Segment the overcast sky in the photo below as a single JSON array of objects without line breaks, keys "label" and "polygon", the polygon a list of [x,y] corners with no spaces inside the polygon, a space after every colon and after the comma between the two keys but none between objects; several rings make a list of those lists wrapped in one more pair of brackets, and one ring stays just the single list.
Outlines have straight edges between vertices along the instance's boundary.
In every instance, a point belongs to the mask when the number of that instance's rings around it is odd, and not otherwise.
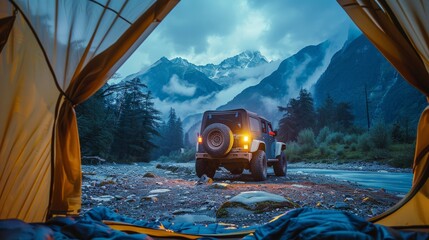
[{"label": "overcast sky", "polygon": [[346,14],[335,0],[181,0],[179,3],[119,70],[118,73],[123,77],[139,71],[153,63],[163,56],[169,59],[176,57],[182,57],[198,65],[210,63],[218,64],[224,59],[235,55],[246,50],[258,50],[269,60],[275,60],[284,59],[308,45],[317,44],[329,38],[342,29],[348,29],[352,23]]}]

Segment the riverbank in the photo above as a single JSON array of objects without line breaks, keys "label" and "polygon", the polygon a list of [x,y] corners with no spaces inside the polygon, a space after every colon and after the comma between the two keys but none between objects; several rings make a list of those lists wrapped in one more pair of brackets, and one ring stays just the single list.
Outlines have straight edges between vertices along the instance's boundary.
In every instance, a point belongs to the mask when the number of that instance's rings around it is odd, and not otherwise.
[{"label": "riverbank", "polygon": [[299,162],[289,163],[287,167],[300,168],[307,168],[326,169],[339,170],[360,171],[388,172],[407,173],[412,173],[412,168],[397,168],[390,166],[386,164],[381,164],[377,162],[359,161],[355,161],[353,162],[347,162],[345,163],[341,162],[337,163],[309,162]]},{"label": "riverbank", "polygon": [[[323,209],[335,209],[349,212],[364,218],[369,218],[381,213],[399,201],[401,197],[376,189],[366,189],[350,182],[340,181],[334,178],[318,175],[288,172],[287,177],[278,177],[273,174],[271,168],[267,180],[263,182],[254,182],[249,172],[245,172],[241,175],[232,175],[222,169],[218,171],[213,179],[198,179],[195,175],[193,163],[169,163],[141,163],[133,165],[113,164],[106,164],[94,166],[83,165],[82,209],[83,213],[93,207],[101,205],[111,208],[124,215],[138,219],[144,219],[150,221],[164,221],[202,223],[226,223],[246,226],[265,223],[288,210],[299,207],[309,207]],[[249,191],[262,191],[283,197],[293,203],[285,206],[272,206],[268,204],[262,211],[252,212],[247,209],[232,208],[235,212],[229,216],[219,215],[219,210],[230,198]],[[309,164],[301,163],[288,166],[301,166],[315,167]],[[368,166],[361,166],[363,169]]]}]

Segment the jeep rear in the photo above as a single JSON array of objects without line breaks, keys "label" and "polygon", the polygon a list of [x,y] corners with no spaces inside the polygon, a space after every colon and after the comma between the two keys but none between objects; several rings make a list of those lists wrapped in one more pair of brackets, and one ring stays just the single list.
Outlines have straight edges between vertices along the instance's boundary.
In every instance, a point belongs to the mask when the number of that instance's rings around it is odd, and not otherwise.
[{"label": "jeep rear", "polygon": [[256,181],[261,181],[267,179],[267,166],[273,165],[276,176],[285,176],[286,172],[286,159],[283,151],[286,147],[284,143],[276,142],[274,137],[276,134],[271,128],[271,123],[263,118],[253,113],[243,109],[235,109],[237,110],[217,111],[208,111],[204,113],[201,126],[201,130],[198,139],[196,158],[196,171],[198,178],[204,174],[212,178],[219,167],[224,167],[233,174],[241,174],[245,168],[249,170]]}]

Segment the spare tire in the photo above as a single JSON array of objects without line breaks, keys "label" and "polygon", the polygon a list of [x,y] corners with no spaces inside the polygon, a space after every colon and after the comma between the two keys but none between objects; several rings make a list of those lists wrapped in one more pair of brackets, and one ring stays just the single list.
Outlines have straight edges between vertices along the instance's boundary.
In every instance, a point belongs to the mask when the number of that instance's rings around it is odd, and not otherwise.
[{"label": "spare tire", "polygon": [[219,123],[213,123],[206,127],[202,134],[203,140],[203,146],[206,152],[213,157],[224,157],[229,153],[232,148],[234,140],[232,132],[229,127],[223,124]]}]

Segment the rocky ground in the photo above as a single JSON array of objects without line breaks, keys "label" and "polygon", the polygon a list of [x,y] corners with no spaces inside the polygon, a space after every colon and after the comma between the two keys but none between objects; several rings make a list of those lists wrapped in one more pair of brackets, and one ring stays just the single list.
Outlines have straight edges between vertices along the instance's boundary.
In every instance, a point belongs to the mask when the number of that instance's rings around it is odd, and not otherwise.
[{"label": "rocky ground", "polygon": [[[308,207],[324,209],[336,209],[350,212],[364,218],[369,218],[384,211],[399,201],[400,197],[382,190],[366,189],[349,182],[341,182],[335,179],[318,175],[290,173],[285,177],[277,177],[270,173],[267,181],[261,182],[254,182],[248,172],[238,175],[231,175],[226,170],[217,172],[213,180],[208,178],[199,179],[195,176],[193,163],[145,163],[147,164],[125,165],[120,164],[86,165],[82,166],[83,175],[82,198],[82,207],[83,213],[93,207],[101,205],[114,209],[119,213],[137,219],[152,221],[162,221],[203,223],[227,223],[239,226],[247,226],[266,223],[275,217],[291,209],[299,207]],[[244,206],[234,206],[228,211],[224,211],[225,207],[231,207],[229,200],[238,194],[249,191],[262,191],[278,195],[286,199],[288,204],[279,204],[269,201],[255,209]],[[388,168],[374,164],[353,165],[353,170],[357,169],[379,171],[409,171]],[[313,165],[299,164],[295,167],[311,167],[332,168],[336,165],[317,164]],[[347,165],[337,166],[347,169]]]}]

